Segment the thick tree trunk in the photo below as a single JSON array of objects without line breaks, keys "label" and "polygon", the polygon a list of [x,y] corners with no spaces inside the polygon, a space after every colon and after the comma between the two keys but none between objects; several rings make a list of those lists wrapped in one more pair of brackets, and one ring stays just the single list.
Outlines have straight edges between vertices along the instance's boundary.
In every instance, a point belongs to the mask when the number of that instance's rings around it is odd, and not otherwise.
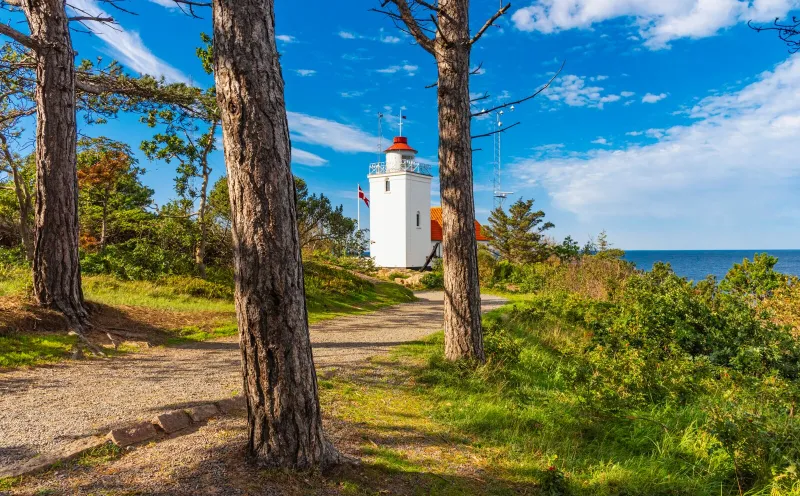
[{"label": "thick tree trunk", "polygon": [[37,173],[34,257],[33,266],[34,294],[38,304],[61,311],[74,326],[82,327],[87,318],[82,292],[78,248],[79,231],[78,220],[78,198],[76,156],[75,78],[74,60],[68,23],[63,0],[22,0],[23,8],[27,17],[32,37],[38,44],[36,63],[37,84],[36,91],[37,118],[36,151]]},{"label": "thick tree trunk", "polygon": [[445,355],[449,360],[468,359],[485,361],[482,336],[480,290],[478,272],[472,168],[471,119],[469,88],[470,55],[468,9],[468,0],[439,0],[441,12],[438,17],[441,33],[437,38],[439,145],[439,164],[443,223],[442,255],[443,259],[445,300],[444,310],[445,338]]},{"label": "thick tree trunk", "polygon": [[32,232],[30,221],[33,207],[32,200],[29,188],[21,174],[21,168],[17,160],[12,155],[9,149],[6,137],[0,133],[0,146],[11,171],[14,187],[15,195],[17,199],[19,211],[19,229],[21,241],[25,252],[26,261],[31,262],[33,259],[33,245]]},{"label": "thick tree trunk", "polygon": [[235,300],[239,327],[245,395],[248,409],[248,453],[264,466],[294,469],[306,469],[340,462],[340,456],[324,436],[309,334],[299,239],[296,221],[296,202],[293,177],[290,168],[290,145],[282,76],[275,41],[273,0],[213,0],[215,76],[218,102],[222,117],[224,152],[227,166],[233,226],[236,291]]}]

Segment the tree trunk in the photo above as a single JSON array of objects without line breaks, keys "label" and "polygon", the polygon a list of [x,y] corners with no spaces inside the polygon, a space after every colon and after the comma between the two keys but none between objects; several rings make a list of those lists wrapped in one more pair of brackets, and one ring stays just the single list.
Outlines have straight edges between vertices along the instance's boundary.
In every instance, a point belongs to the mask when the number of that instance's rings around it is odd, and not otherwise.
[{"label": "tree trunk", "polygon": [[207,224],[207,194],[210,172],[211,172],[205,160],[202,166],[202,182],[200,198],[199,213],[198,218],[200,230],[200,235],[196,249],[196,263],[199,274],[201,278],[206,278],[206,271],[205,258],[208,227]]},{"label": "tree trunk", "polygon": [[102,207],[101,231],[100,246],[100,251],[104,252],[106,247],[107,225],[107,211],[108,199],[110,195],[108,191],[106,191],[106,195]]},{"label": "tree trunk", "polygon": [[19,229],[21,240],[25,253],[26,260],[30,263],[33,259],[33,247],[32,232],[30,224],[30,218],[33,207],[29,188],[21,174],[21,168],[18,162],[12,155],[9,149],[6,137],[0,132],[0,145],[6,160],[8,162],[14,184],[14,189],[18,204],[19,212]]},{"label": "tree trunk", "polygon": [[282,76],[275,39],[273,0],[213,0],[215,76],[218,102],[222,117],[224,151],[227,167],[233,226],[236,292],[235,299],[240,336],[244,389],[248,410],[248,452],[262,466],[293,469],[306,469],[338,463],[341,457],[324,436],[309,334],[300,248],[296,219],[296,201],[293,177],[290,168],[290,145]]},{"label": "tree trunk", "polygon": [[34,295],[38,304],[61,311],[73,326],[82,327],[88,317],[83,298],[78,251],[79,228],[78,223],[78,198],[76,156],[75,78],[74,60],[68,23],[63,0],[23,0],[22,5],[28,20],[32,38],[38,43],[36,62],[37,85],[35,94],[37,109],[36,157],[37,168],[34,258],[33,265]]},{"label": "tree trunk", "polygon": [[478,272],[472,168],[471,119],[469,88],[470,56],[468,9],[469,0],[440,0],[438,4],[441,11],[438,17],[441,33],[436,39],[437,47],[436,54],[438,70],[439,165],[443,224],[443,237],[442,250],[445,298],[444,302],[445,354],[449,360],[470,359],[485,362],[482,336],[480,290]]}]

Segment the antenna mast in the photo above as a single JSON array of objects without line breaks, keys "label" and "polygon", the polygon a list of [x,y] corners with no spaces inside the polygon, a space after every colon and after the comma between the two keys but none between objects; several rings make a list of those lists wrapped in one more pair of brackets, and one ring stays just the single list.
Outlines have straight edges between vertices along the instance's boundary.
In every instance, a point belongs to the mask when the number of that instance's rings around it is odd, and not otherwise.
[{"label": "antenna mast", "polygon": [[377,158],[377,162],[381,162],[381,157],[383,149],[382,146],[382,120],[384,116],[383,113],[378,113],[378,143]]},{"label": "antenna mast", "polygon": [[[494,208],[502,208],[504,201],[509,195],[514,193],[502,191],[501,184],[502,160],[501,138],[503,133],[497,132],[493,137],[493,146],[494,150],[493,161],[494,168],[493,185]],[[503,124],[501,118],[503,114],[503,109],[494,113],[496,120],[496,130],[500,130]],[[512,113],[515,109],[513,105],[509,108]]]}]

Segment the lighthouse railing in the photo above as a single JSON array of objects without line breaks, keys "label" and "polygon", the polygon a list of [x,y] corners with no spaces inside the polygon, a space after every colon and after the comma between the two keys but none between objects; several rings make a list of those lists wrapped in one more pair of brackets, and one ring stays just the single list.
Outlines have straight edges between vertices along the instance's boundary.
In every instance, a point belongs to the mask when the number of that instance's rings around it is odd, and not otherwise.
[{"label": "lighthouse railing", "polygon": [[398,164],[394,164],[388,167],[385,162],[378,162],[370,164],[369,173],[371,175],[383,174],[397,172],[409,172],[431,176],[431,166],[427,164],[423,164],[412,160],[403,160]]}]

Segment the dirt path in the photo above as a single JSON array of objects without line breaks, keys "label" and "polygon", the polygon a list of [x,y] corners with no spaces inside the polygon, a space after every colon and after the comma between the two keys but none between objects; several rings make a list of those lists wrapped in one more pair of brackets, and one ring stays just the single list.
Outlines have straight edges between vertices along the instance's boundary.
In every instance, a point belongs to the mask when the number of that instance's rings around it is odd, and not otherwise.
[{"label": "dirt path", "polygon": [[[241,390],[240,357],[236,337],[227,340],[197,343],[173,348],[155,348],[147,352],[104,361],[67,362],[59,365],[0,373],[0,470],[14,463],[52,450],[77,438],[106,432],[114,426],[152,418],[153,413],[229,397]],[[315,363],[320,367],[340,366],[388,351],[391,347],[427,336],[442,328],[442,293],[418,293],[419,302],[395,306],[368,314],[338,318],[314,324],[311,329]],[[504,302],[500,297],[484,296],[484,311],[496,308]]]}]

